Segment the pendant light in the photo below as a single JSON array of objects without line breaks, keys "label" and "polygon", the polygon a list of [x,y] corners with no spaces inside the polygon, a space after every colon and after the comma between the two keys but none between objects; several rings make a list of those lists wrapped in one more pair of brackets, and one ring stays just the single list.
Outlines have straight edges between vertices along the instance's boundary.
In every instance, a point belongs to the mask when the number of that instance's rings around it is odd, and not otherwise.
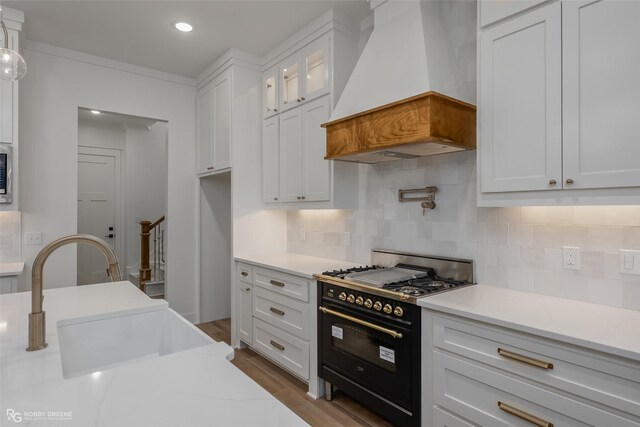
[{"label": "pendant light", "polygon": [[19,80],[26,75],[27,67],[26,63],[22,56],[17,52],[9,48],[9,41],[8,32],[2,16],[2,11],[0,7],[0,25],[1,25],[4,37],[4,47],[0,49],[0,79],[5,80],[14,81]]}]

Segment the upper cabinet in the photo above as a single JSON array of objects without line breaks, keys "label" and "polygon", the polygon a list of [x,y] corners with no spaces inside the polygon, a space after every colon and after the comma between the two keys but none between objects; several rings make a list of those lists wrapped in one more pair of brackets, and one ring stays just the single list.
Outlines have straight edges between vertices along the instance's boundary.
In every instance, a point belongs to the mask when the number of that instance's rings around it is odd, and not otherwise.
[{"label": "upper cabinet", "polygon": [[231,119],[233,104],[231,94],[231,70],[227,70],[213,79],[199,90],[197,96],[198,122],[197,132],[198,146],[198,174],[216,173],[227,170],[231,167]]},{"label": "upper cabinet", "polygon": [[263,114],[265,119],[274,115],[279,111],[279,79],[278,77],[279,73],[277,64],[268,70],[263,75]]},{"label": "upper cabinet", "polygon": [[[352,208],[357,205],[358,177],[358,164],[338,164],[326,159],[326,130],[320,126],[329,120],[333,108],[357,60],[357,40],[337,30],[332,30],[321,36],[311,40],[295,51],[288,51],[285,57],[263,72],[263,134],[262,138],[263,160],[263,202],[283,208]],[[345,58],[343,62],[334,63],[333,58]],[[278,95],[275,103],[273,95]],[[274,74],[279,77],[274,81]]]},{"label": "upper cabinet", "polygon": [[[299,51],[292,54],[281,62],[278,67],[280,71],[280,78],[279,82],[280,90],[279,106],[282,112],[326,94],[330,92],[329,51],[329,37],[321,37]],[[267,71],[265,78],[271,73]]]},{"label": "upper cabinet", "polygon": [[[479,206],[572,204],[614,204],[637,203],[640,184],[640,130],[636,123],[640,113],[640,86],[637,81],[640,70],[640,55],[636,45],[640,37],[640,2],[598,0],[582,1],[527,2],[527,8],[512,14],[508,6],[514,1],[480,1],[481,24],[487,26],[479,31],[479,167]],[[494,23],[486,16],[501,18]]]}]

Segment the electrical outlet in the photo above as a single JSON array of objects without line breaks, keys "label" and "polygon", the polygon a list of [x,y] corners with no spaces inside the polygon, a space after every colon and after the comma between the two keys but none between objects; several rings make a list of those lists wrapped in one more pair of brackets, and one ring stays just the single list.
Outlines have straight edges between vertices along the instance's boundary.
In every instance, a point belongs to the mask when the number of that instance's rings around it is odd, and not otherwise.
[{"label": "electrical outlet", "polygon": [[640,251],[632,250],[620,250],[620,273],[636,275],[640,275]]},{"label": "electrical outlet", "polygon": [[575,270],[580,270],[580,248],[576,247],[563,247],[563,265],[564,269]]},{"label": "electrical outlet", "polygon": [[42,243],[42,233],[40,232],[27,232],[26,235],[26,244],[29,245],[41,245]]}]

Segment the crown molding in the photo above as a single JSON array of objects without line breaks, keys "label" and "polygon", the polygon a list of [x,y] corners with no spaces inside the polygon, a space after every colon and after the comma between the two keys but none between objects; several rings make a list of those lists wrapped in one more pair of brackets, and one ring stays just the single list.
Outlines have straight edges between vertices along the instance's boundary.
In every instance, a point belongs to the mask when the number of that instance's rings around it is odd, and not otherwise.
[{"label": "crown molding", "polygon": [[30,40],[26,40],[25,50],[58,57],[74,61],[138,75],[192,87],[196,87],[196,80],[194,79],[149,68],[109,59],[47,44]]},{"label": "crown molding", "polygon": [[232,48],[228,50],[197,76],[196,81],[197,87],[199,88],[206,84],[221,72],[233,65],[237,65],[252,69],[257,71],[261,71],[260,58],[254,55],[235,48]]}]

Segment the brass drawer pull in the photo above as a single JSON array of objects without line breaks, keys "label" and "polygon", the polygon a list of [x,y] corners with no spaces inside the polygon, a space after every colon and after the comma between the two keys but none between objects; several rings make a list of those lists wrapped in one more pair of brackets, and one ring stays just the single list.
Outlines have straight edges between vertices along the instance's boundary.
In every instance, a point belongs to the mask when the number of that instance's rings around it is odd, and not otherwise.
[{"label": "brass drawer pull", "polygon": [[498,408],[508,413],[518,417],[540,427],[553,427],[553,423],[547,421],[543,419],[510,405],[506,404],[502,402],[498,401]]},{"label": "brass drawer pull", "polygon": [[271,313],[272,312],[279,315],[283,316],[285,313],[285,312],[276,308],[272,307],[270,309]]},{"label": "brass drawer pull", "polygon": [[282,345],[272,340],[270,340],[270,344],[274,347],[282,351],[283,350],[286,348]]},{"label": "brass drawer pull", "polygon": [[500,356],[535,366],[539,368],[546,369],[553,369],[553,365],[552,363],[533,358],[523,355],[515,353],[499,348],[498,347],[497,351]]},{"label": "brass drawer pull", "polygon": [[370,328],[390,335],[394,338],[400,339],[403,337],[402,333],[368,322],[340,312],[329,309],[325,307],[321,306],[319,310],[326,314],[330,314],[353,322]]},{"label": "brass drawer pull", "polygon": [[274,280],[270,280],[269,284],[280,287],[284,287],[285,285],[284,283]]}]

